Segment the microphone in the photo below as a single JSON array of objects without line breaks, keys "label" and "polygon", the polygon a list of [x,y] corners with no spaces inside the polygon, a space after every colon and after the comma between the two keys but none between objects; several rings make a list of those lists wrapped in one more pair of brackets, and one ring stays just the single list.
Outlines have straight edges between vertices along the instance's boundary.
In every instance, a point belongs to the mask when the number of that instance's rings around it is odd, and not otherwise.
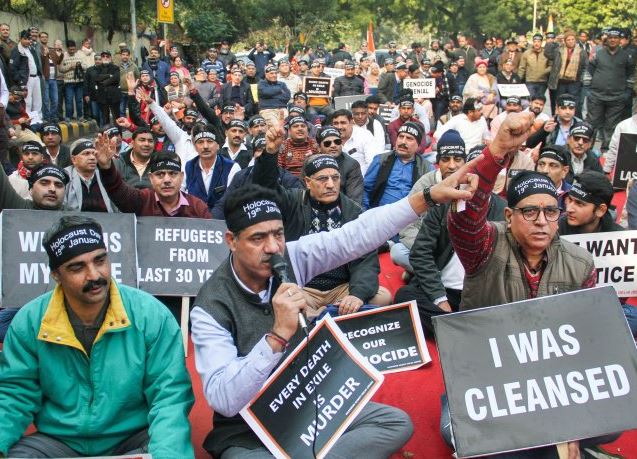
[{"label": "microphone", "polygon": [[[288,274],[288,265],[284,257],[278,254],[274,254],[270,257],[269,261],[272,270],[275,276],[279,279],[281,283],[288,283],[290,282]],[[298,314],[299,322],[301,327],[307,336],[308,331],[307,328],[307,324],[304,316],[300,310]]]}]

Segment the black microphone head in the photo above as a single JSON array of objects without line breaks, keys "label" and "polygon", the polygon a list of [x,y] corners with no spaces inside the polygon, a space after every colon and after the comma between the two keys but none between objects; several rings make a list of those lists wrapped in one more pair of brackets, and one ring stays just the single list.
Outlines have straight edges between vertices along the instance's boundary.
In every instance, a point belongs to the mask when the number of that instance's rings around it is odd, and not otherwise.
[{"label": "black microphone head", "polygon": [[287,262],[285,258],[279,254],[272,254],[269,260],[273,273],[278,277],[281,282],[287,282],[287,270],[288,266]]}]

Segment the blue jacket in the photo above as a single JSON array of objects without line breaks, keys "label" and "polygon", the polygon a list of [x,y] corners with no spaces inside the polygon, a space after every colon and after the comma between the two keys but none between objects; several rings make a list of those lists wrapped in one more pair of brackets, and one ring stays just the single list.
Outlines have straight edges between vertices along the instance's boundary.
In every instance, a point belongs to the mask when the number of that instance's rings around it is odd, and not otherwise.
[{"label": "blue jacket", "polygon": [[226,70],[224,65],[222,61],[218,59],[213,62],[213,61],[207,58],[201,62],[201,67],[208,73],[209,70],[213,69],[217,71],[218,80],[222,82],[222,85],[226,81],[225,76],[226,78]]},{"label": "blue jacket", "polygon": [[286,84],[278,81],[274,82],[270,82],[264,79],[259,81],[257,86],[259,103],[259,109],[271,109],[286,108],[291,96],[290,92]]},{"label": "blue jacket", "polygon": [[208,192],[206,191],[202,176],[198,156],[187,162],[185,167],[187,184],[186,182],[186,188],[188,193],[201,199],[207,203],[209,209],[212,210],[218,200],[222,198],[226,191],[229,174],[235,162],[217,153],[217,158],[214,167],[213,174]]},{"label": "blue jacket", "polygon": [[167,63],[162,60],[158,60],[156,66],[151,66],[150,62],[147,58],[142,67],[143,70],[148,70],[160,86],[162,89],[169,84],[170,74],[170,67]]},{"label": "blue jacket", "polygon": [[248,57],[255,65],[257,71],[257,75],[260,79],[264,79],[264,70],[269,61],[273,59],[277,55],[268,49],[262,52],[256,52],[256,49],[252,49],[248,55]]}]

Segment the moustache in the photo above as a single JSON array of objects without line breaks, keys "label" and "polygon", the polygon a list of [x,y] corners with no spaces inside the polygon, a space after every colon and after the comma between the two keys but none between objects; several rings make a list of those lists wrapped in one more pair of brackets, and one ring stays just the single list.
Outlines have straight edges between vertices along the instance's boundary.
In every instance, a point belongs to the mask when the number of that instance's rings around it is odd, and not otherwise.
[{"label": "moustache", "polygon": [[401,148],[406,149],[408,148],[408,145],[403,143],[404,144],[401,144],[397,145],[397,148]]},{"label": "moustache", "polygon": [[99,279],[92,281],[94,280],[88,281],[83,287],[81,292],[86,293],[93,289],[93,288],[98,287],[106,286],[107,284],[107,280],[103,278],[99,278]]}]

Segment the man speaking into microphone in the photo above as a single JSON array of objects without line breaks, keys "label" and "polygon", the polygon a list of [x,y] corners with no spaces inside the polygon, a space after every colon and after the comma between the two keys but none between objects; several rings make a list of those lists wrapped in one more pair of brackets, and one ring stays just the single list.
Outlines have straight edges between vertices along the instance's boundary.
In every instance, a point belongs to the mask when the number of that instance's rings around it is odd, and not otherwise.
[{"label": "man speaking into microphone", "polygon": [[[459,199],[470,199],[479,177],[467,173],[473,163],[468,163],[455,173],[432,187],[394,203],[367,211],[354,220],[333,231],[309,234],[286,244],[282,216],[275,191],[255,185],[247,185],[227,195],[224,210],[228,229],[224,237],[231,253],[200,290],[191,313],[192,330],[197,370],[201,378],[205,396],[214,413],[214,428],[204,442],[204,448],[215,457],[223,459],[272,457],[266,448],[237,413],[256,395],[268,377],[283,359],[287,349],[296,346],[304,336],[299,324],[298,312],[303,312],[307,306],[301,287],[318,275],[357,258],[375,249],[431,207]],[[369,402],[332,448],[329,457],[356,457],[362,453],[371,458],[386,458],[403,446],[410,437],[413,428],[409,417],[399,409]],[[533,118],[521,115],[505,120],[495,140],[504,150],[515,149],[525,140]],[[277,154],[284,138],[283,128],[273,127],[267,133],[266,154]],[[275,253],[285,257],[288,267],[287,274],[290,282],[281,283],[273,274],[271,259]],[[466,189],[458,189],[459,184],[467,184]]]}]

